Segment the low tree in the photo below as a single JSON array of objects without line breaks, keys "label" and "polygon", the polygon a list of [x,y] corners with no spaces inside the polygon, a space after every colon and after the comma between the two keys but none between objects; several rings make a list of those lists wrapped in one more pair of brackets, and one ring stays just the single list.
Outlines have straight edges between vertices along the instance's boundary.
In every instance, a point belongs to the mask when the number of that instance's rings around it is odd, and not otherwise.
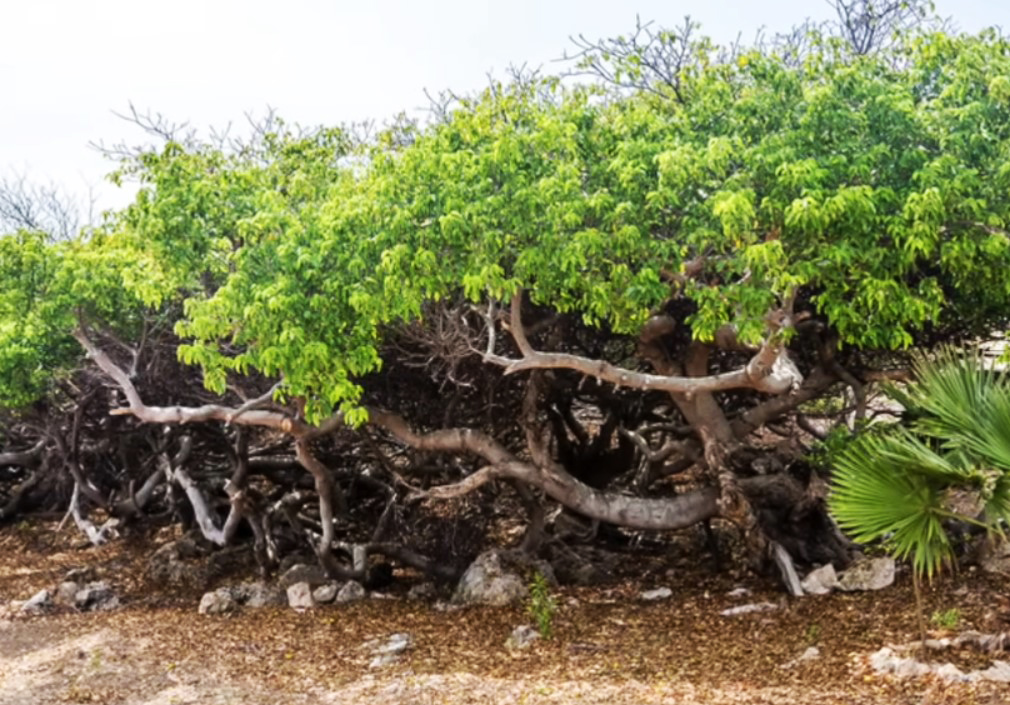
[{"label": "low tree", "polygon": [[[400,124],[364,143],[339,130],[263,132],[254,149],[175,141],[131,158],[126,169],[141,182],[137,200],[85,241],[44,246],[38,262],[59,275],[23,303],[17,277],[3,279],[5,327],[33,315],[48,326],[38,339],[59,347],[64,370],[80,364],[64,345],[75,339],[113,389],[95,388],[121,428],[145,440],[133,449],[158,464],[166,500],[190,507],[201,533],[216,544],[229,543],[242,523],[249,526],[268,564],[282,541],[309,541],[331,575],[355,575],[334,553],[351,530],[351,492],[381,510],[369,514],[368,549],[432,570],[440,564],[413,548],[382,540],[396,511],[482,489],[494,502],[513,490],[528,514],[527,550],[561,551],[559,523],[550,535],[545,510],[558,504],[589,520],[636,530],[673,531],[721,517],[737,527],[756,562],[774,557],[798,591],[790,560],[845,563],[848,547],[824,511],[823,484],[803,455],[812,438],[824,434],[812,404],[825,397],[844,400],[833,420],[866,416],[868,390],[877,380],[903,375],[907,349],[1004,326],[1010,300],[1006,149],[1010,141],[1010,63],[1007,42],[990,32],[979,37],[913,36],[890,51],[858,56],[824,41],[799,65],[772,52],[737,52],[730,60],[705,41],[691,46],[695,60],[678,71],[679,100],[652,89],[615,95],[593,85],[569,86],[555,78],[516,81],[471,97],[432,125]],[[133,513],[153,491],[142,473],[111,502],[97,490],[90,501]],[[201,371],[204,390],[182,381],[186,370],[164,356],[170,350]],[[217,487],[191,470],[195,452],[212,459]],[[314,495],[298,484],[298,465],[311,473]],[[225,492],[227,512],[207,499]],[[29,246],[9,241],[17,257]]]}]

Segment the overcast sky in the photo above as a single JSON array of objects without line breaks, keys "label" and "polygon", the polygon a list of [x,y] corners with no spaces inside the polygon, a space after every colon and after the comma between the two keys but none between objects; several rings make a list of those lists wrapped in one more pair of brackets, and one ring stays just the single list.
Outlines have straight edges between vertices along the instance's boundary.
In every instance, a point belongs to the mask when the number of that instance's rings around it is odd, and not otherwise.
[{"label": "overcast sky", "polygon": [[[143,141],[139,131],[112,113],[127,111],[129,104],[201,127],[243,123],[245,113],[262,114],[269,105],[290,122],[328,124],[371,118],[381,121],[401,110],[413,110],[426,103],[423,90],[449,88],[464,92],[482,87],[489,71],[499,73],[511,63],[557,69],[551,63],[572,46],[568,37],[581,33],[593,39],[629,32],[637,15],[669,27],[689,14],[702,23],[703,32],[722,42],[741,34],[748,40],[762,25],[771,32],[787,29],[808,17],[825,20],[832,12],[823,0],[707,0],[703,2],[584,0],[225,0],[0,0],[0,177],[26,173],[32,181],[59,184],[78,196],[93,188],[102,207],[120,205],[126,197],[102,178],[113,166],[87,145],[91,141]],[[937,10],[968,32],[995,24],[1010,29],[1009,0],[937,0]]]}]

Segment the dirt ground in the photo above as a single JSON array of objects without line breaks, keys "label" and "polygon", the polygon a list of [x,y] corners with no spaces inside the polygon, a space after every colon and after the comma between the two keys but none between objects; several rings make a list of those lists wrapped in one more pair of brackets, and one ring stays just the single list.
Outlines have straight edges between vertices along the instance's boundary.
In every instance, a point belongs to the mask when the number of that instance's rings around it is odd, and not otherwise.
[{"label": "dirt ground", "polygon": [[[651,561],[640,582],[616,582],[599,588],[560,588],[553,637],[524,650],[509,650],[504,643],[515,626],[531,621],[522,608],[443,610],[392,595],[341,607],[324,606],[300,614],[289,608],[246,609],[228,618],[197,614],[200,591],[168,592],[143,580],[144,561],[156,545],[124,540],[97,549],[83,548],[70,531],[57,535],[49,525],[0,529],[0,605],[27,598],[42,588],[54,588],[69,569],[91,565],[119,591],[124,607],[107,613],[78,613],[68,608],[37,618],[0,606],[0,705],[83,703],[162,705],[192,703],[272,704],[277,703],[538,703],[821,704],[903,703],[996,705],[1010,703],[1010,687],[995,685],[948,685],[932,679],[908,681],[874,675],[865,665],[869,654],[885,645],[915,639],[914,602],[907,573],[900,575],[896,585],[878,593],[787,599],[775,585],[759,579],[712,574],[703,566],[673,568]],[[957,609],[958,629],[1010,630],[1010,581],[969,572],[937,581],[927,592],[927,614]],[[399,632],[411,634],[413,646],[395,664],[374,668],[365,642]],[[779,604],[776,610],[733,617],[720,616],[719,611],[748,601]],[[642,589],[670,586],[673,596],[650,603],[637,598]],[[812,645],[821,650],[819,659],[783,668]],[[743,599],[727,593],[740,585],[753,591]]]}]

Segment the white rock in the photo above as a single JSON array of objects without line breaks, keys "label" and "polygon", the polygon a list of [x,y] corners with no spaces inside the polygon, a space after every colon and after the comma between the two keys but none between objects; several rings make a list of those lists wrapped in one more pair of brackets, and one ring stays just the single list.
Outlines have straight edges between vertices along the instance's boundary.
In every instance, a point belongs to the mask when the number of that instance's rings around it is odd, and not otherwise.
[{"label": "white rock", "polygon": [[726,616],[735,616],[750,613],[766,611],[778,609],[778,605],[771,603],[763,602],[765,603],[756,603],[738,606],[721,611],[719,615]]},{"label": "white rock", "polygon": [[289,606],[297,610],[303,610],[312,608],[316,605],[313,597],[312,588],[308,582],[298,582],[288,586],[286,592]]},{"label": "white rock", "polygon": [[216,591],[205,593],[202,597],[198,609],[199,614],[213,615],[230,613],[235,611],[238,606],[231,594],[226,590],[216,590]]},{"label": "white rock", "polygon": [[738,598],[747,596],[751,594],[751,590],[745,587],[741,586],[733,589],[728,592],[726,596],[733,598]]},{"label": "white rock", "polygon": [[336,595],[335,600],[336,604],[344,604],[360,600],[366,596],[366,592],[363,586],[359,583],[353,580],[347,582],[339,591]]},{"label": "white rock", "polygon": [[784,669],[790,669],[800,664],[812,661],[820,658],[820,650],[814,646],[810,646],[799,657],[788,662],[781,667]]},{"label": "white rock", "polygon": [[528,596],[528,591],[524,580],[518,574],[506,570],[497,551],[493,550],[480,554],[468,568],[460,580],[452,600],[460,605],[481,604],[495,606],[504,606],[521,602]]},{"label": "white rock", "polygon": [[895,562],[893,558],[887,557],[880,557],[857,562],[842,573],[839,579],[839,586],[842,590],[851,591],[878,590],[885,588],[893,584],[895,575]]},{"label": "white rock", "polygon": [[339,583],[331,582],[314,589],[312,595],[313,599],[318,603],[329,603],[334,600],[340,587]]},{"label": "white rock", "polygon": [[672,590],[667,587],[661,587],[655,589],[642,592],[640,596],[642,600],[651,601],[666,599],[672,596]]},{"label": "white rock", "polygon": [[52,606],[52,598],[49,590],[43,589],[38,592],[26,601],[20,605],[20,611],[26,614],[41,614],[49,610]]},{"label": "white rock", "polygon": [[77,593],[82,589],[78,582],[71,581],[64,581],[57,587],[56,601],[66,604],[73,604]]},{"label": "white rock", "polygon": [[918,677],[930,672],[930,667],[912,658],[898,657],[892,649],[885,647],[870,655],[870,666],[878,673],[886,674],[891,673],[899,677]]},{"label": "white rock", "polygon": [[998,682],[1010,683],[1010,662],[1002,661],[994,661],[990,667],[984,670],[975,672],[983,679]]},{"label": "white rock", "polygon": [[958,682],[967,680],[965,674],[957,667],[950,663],[946,663],[934,669],[935,674],[942,679],[948,681],[954,681]]},{"label": "white rock", "polygon": [[805,577],[801,583],[803,590],[808,594],[821,595],[830,593],[834,589],[839,588],[839,581],[835,570],[832,564],[829,563],[812,571]]},{"label": "white rock", "polygon": [[506,648],[511,649],[523,649],[527,647],[537,640],[541,638],[539,632],[533,627],[529,625],[522,625],[515,628],[506,642]]},{"label": "white rock", "polygon": [[375,656],[368,666],[375,668],[389,665],[397,661],[400,657],[413,643],[412,637],[405,633],[393,633],[386,641],[374,640],[366,643],[365,647]]}]

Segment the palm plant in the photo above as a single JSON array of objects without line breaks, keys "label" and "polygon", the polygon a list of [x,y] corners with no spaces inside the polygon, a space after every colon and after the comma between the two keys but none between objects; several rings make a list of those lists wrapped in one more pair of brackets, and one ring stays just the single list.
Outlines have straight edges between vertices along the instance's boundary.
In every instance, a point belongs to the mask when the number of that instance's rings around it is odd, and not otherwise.
[{"label": "palm plant", "polygon": [[904,406],[906,423],[871,427],[833,457],[833,485],[828,504],[840,527],[861,543],[880,541],[895,558],[911,560],[921,634],[925,634],[920,582],[954,561],[953,545],[947,528],[952,520],[978,525],[992,534],[1002,534],[1002,522],[1010,520],[1010,382],[1005,374],[985,364],[978,355],[968,355],[947,347],[931,357],[917,356],[913,366],[915,381],[904,388],[891,387],[888,394]]}]

